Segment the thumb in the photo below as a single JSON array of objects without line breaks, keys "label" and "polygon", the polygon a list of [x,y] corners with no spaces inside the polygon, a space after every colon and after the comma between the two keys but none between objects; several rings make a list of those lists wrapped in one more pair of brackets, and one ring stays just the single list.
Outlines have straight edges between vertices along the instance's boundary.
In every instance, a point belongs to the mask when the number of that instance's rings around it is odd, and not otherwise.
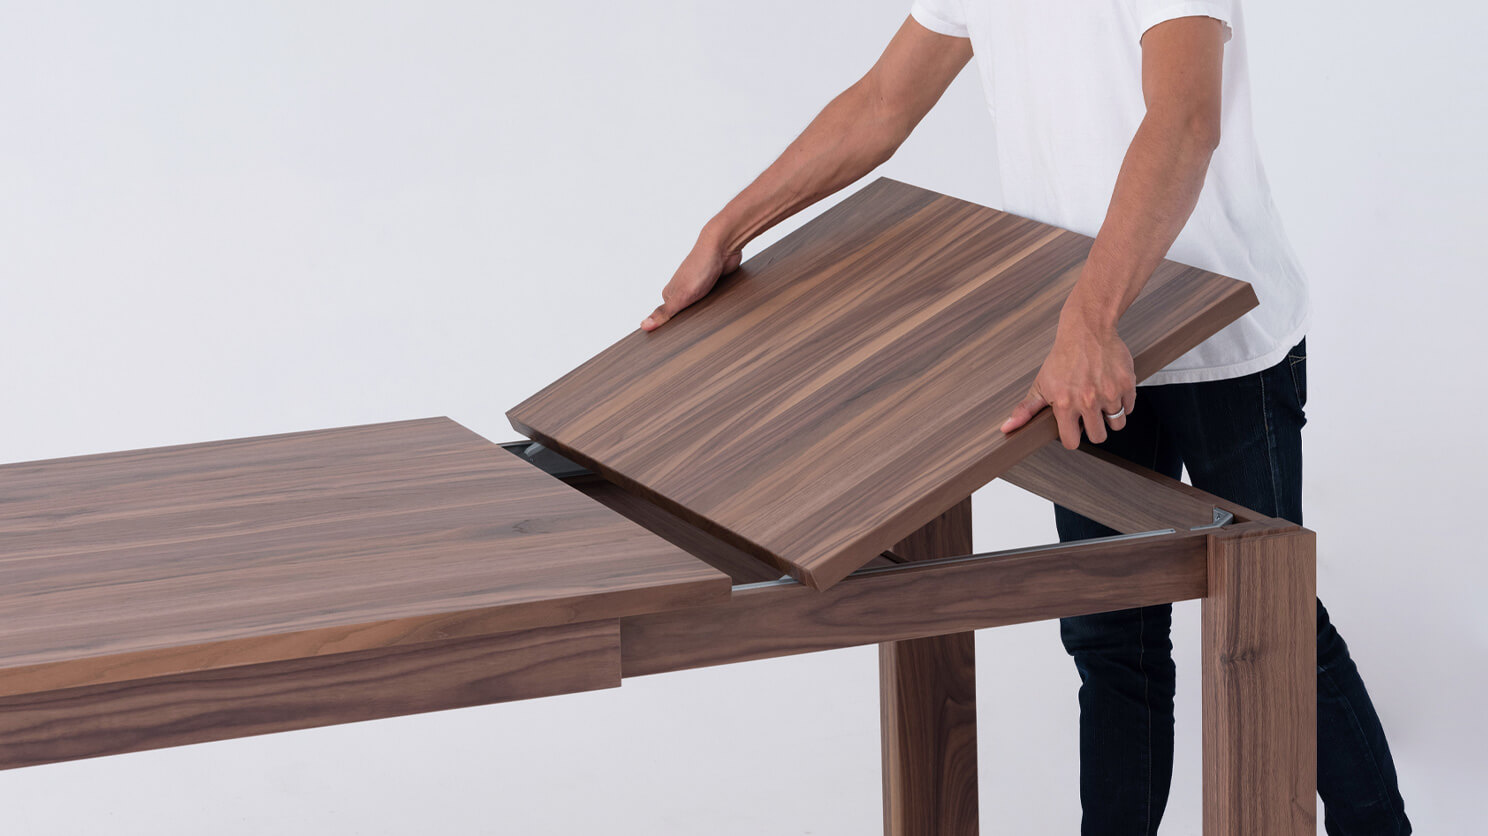
[{"label": "thumb", "polygon": [[1008,433],[1025,424],[1048,403],[1039,393],[1036,388],[1032,388],[1029,393],[1014,409],[1009,418],[1005,420],[1001,427],[1002,433]]},{"label": "thumb", "polygon": [[670,303],[665,302],[659,306],[641,322],[641,328],[648,331],[653,330],[668,321],[675,313]]}]

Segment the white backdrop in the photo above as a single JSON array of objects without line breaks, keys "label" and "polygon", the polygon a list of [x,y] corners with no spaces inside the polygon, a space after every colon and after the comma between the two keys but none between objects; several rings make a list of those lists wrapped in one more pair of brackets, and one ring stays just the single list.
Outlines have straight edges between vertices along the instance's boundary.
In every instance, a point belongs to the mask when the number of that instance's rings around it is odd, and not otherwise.
[{"label": "white backdrop", "polygon": [[[775,157],[828,100],[866,70],[906,15],[909,0],[753,0],[724,4],[633,0],[627,3],[0,3],[0,463],[447,414],[496,442],[514,438],[505,409],[635,327],[709,216]],[[1485,126],[1484,6],[1460,1],[1418,17],[1392,2],[1248,5],[1258,133],[1278,202],[1313,282],[1318,315],[1310,339],[1306,519],[1320,534],[1319,589],[1362,669],[1391,739],[1409,812],[1420,833],[1472,833],[1485,770],[1488,630],[1482,617],[1483,381]],[[0,831],[29,834],[870,834],[880,825],[875,651],[859,649],[629,680],[618,689],[0,773]],[[981,795],[985,833],[1077,833],[1076,676],[1050,622],[978,633]],[[989,127],[975,73],[966,71],[898,155],[876,172],[996,207],[999,197]],[[1180,675],[1178,763],[1164,833],[1198,833],[1197,604],[1177,605],[1174,631]],[[978,549],[1056,540],[1048,504],[996,483],[975,495]],[[746,257],[847,193],[840,193],[761,237]]]}]

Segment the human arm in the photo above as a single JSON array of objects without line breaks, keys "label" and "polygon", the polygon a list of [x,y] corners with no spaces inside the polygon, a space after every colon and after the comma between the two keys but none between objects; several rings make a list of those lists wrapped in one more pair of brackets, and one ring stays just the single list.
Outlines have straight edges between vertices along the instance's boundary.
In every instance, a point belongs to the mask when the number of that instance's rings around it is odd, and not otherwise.
[{"label": "human arm", "polygon": [[970,40],[931,32],[912,18],[906,19],[875,63],[859,80],[831,100],[781,155],[703,227],[693,248],[663,290],[663,303],[644,319],[640,327],[651,331],[706,295],[720,276],[738,267],[745,244],[780,221],[857,180],[891,157],[940,97],[972,56]]},{"label": "human arm", "polygon": [[[1080,443],[1081,427],[1094,444],[1106,440],[1107,413],[1135,409],[1136,384],[1131,353],[1117,334],[1116,325],[1182,230],[1197,202],[1212,153],[1219,143],[1221,77],[1225,24],[1212,17],[1188,16],[1157,23],[1142,35],[1142,85],[1146,111],[1123,160],[1106,215],[1078,279],[1062,309],[1053,346],[1028,394],[1001,427],[1006,434],[1023,425],[1047,404],[1053,408],[1063,445],[1072,450]],[[1109,420],[1113,431],[1125,426],[1125,415]]]}]

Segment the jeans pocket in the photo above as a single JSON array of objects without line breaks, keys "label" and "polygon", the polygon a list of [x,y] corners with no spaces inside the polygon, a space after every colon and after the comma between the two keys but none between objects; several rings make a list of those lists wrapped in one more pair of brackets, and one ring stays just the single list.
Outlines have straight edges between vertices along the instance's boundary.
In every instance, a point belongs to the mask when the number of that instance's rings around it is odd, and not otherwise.
[{"label": "jeans pocket", "polygon": [[1307,399],[1306,348],[1305,338],[1287,353],[1286,361],[1299,407],[1304,407]]}]

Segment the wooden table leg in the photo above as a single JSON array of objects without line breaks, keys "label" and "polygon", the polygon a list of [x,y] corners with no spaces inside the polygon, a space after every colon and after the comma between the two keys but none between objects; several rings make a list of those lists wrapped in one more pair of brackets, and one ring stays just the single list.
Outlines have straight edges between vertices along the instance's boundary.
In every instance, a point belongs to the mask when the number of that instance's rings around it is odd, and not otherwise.
[{"label": "wooden table leg", "polygon": [[1303,527],[1280,531],[1252,531],[1211,537],[1209,556],[1209,593],[1202,603],[1202,675],[1203,833],[1207,836],[1313,836],[1316,832],[1316,740],[1315,533]]},{"label": "wooden table leg", "polygon": [[[880,644],[880,677],[883,774],[884,829],[886,836],[975,836],[978,831],[978,812],[974,632]],[[909,561],[971,553],[971,503],[969,497],[894,547],[895,553]]]}]

